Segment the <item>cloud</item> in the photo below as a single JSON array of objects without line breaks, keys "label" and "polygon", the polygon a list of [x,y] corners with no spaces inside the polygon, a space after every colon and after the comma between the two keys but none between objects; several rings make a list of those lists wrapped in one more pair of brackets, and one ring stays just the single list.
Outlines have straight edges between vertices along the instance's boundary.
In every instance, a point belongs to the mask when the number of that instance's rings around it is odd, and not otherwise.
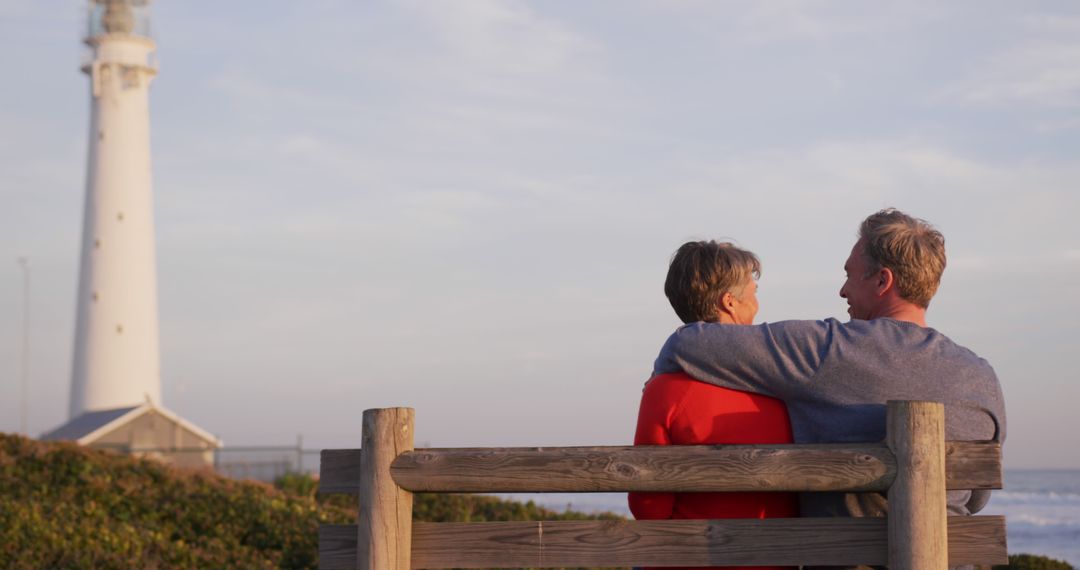
[{"label": "cloud", "polygon": [[[977,192],[981,186],[976,182],[987,177],[987,165],[942,147],[916,140],[869,140],[865,141],[824,141],[801,148],[779,151],[737,153],[720,159],[701,160],[684,165],[690,171],[697,171],[699,191],[708,192],[723,188],[754,188],[756,195],[774,198],[779,194],[810,204],[818,197],[828,196],[830,201],[874,198],[886,200],[901,194],[908,199],[949,188],[949,192]],[[835,203],[825,203],[829,207],[835,207]]]},{"label": "cloud", "polygon": [[585,53],[596,50],[598,46],[553,19],[542,17],[524,3],[511,1],[476,0],[468,2],[409,2],[405,4],[412,13],[423,20],[437,35],[449,57],[475,69],[520,76],[561,74],[576,66]]},{"label": "cloud", "polygon": [[[85,18],[85,3],[78,0],[63,0],[46,5],[34,0],[6,0],[0,4],[0,19],[20,19],[37,23],[44,23],[50,21],[58,21],[69,23]],[[56,4],[61,4],[64,10],[56,10]]]},{"label": "cloud", "polygon": [[1080,17],[1041,15],[1024,19],[1021,26],[1023,38],[1020,42],[991,54],[971,74],[945,89],[945,97],[972,103],[995,105],[1021,102],[1042,105],[1076,107],[1080,104]]},{"label": "cloud", "polygon": [[[762,255],[773,279],[778,271],[793,279],[812,280],[835,273],[833,266],[822,266],[831,251],[847,251],[859,220],[879,208],[894,206],[936,224],[948,238],[951,265],[977,271],[1034,264],[1046,269],[1068,260],[1059,250],[1080,243],[1080,231],[1073,219],[1080,206],[1080,195],[1074,190],[1080,182],[1080,167],[1069,162],[979,159],[949,147],[917,139],[825,142],[783,151],[738,153],[721,159],[698,158],[670,168],[672,193],[636,212],[622,212],[628,218],[636,214],[644,224],[678,216],[684,237],[732,235]],[[677,204],[692,204],[694,209],[678,211]],[[831,286],[821,285],[821,295],[830,292]]]},{"label": "cloud", "polygon": [[1080,16],[1070,15],[1040,14],[1025,17],[1023,20],[1028,28],[1036,32],[1045,33],[1058,33],[1073,34],[1080,33]]},{"label": "cloud", "polygon": [[943,9],[934,4],[910,2],[882,5],[872,5],[860,2],[842,2],[818,0],[778,0],[766,2],[749,1],[720,3],[708,0],[674,0],[648,5],[642,9],[647,12],[676,15],[682,26],[740,44],[761,46],[781,43],[822,44],[846,38],[878,37],[888,31],[916,26],[939,15]]},{"label": "cloud", "polygon": [[949,255],[948,266],[954,270],[958,269],[966,273],[994,273],[1015,275],[1017,266],[1039,271],[1056,270],[1069,274],[1076,278],[1080,278],[1080,274],[1076,274],[1074,265],[1080,261],[1080,248],[1065,249],[1041,249],[1020,253],[1001,253],[991,252],[977,253],[963,252],[957,255]]}]

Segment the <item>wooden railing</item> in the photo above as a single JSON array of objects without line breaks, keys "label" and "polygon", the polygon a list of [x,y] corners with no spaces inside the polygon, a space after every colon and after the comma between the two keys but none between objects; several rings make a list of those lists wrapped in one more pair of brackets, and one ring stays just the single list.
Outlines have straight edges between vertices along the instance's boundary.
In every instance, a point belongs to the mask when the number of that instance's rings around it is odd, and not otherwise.
[{"label": "wooden railing", "polygon": [[[319,529],[320,569],[406,570],[410,568],[539,568],[617,566],[801,565],[882,565],[905,570],[943,570],[951,565],[1007,563],[1005,520],[999,516],[947,517],[945,490],[1002,488],[1000,447],[997,443],[945,442],[943,405],[930,402],[888,402],[887,443],[872,444],[413,449],[413,409],[405,408],[365,410],[360,450],[323,450],[319,493],[351,493],[359,495],[359,520],[357,525],[325,525]],[[453,523],[412,523],[412,492],[627,492],[631,491],[704,492],[774,491],[805,492],[887,492],[889,501],[888,518],[843,518]]]}]

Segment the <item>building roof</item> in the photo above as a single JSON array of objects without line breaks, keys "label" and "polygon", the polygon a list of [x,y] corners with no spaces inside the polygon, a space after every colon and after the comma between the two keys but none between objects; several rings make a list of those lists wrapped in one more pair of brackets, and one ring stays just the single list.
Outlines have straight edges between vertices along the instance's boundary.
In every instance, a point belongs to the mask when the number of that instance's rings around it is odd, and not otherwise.
[{"label": "building roof", "polygon": [[155,412],[172,421],[201,438],[213,444],[214,447],[223,447],[223,442],[212,434],[179,417],[174,412],[148,402],[141,405],[100,411],[87,412],[71,420],[67,423],[41,436],[42,440],[71,440],[81,445],[88,445],[104,435],[151,411]]},{"label": "building roof", "polygon": [[135,410],[142,406],[131,406],[122,408],[89,412],[84,413],[59,427],[42,435],[39,439],[46,440],[68,440],[77,441]]}]

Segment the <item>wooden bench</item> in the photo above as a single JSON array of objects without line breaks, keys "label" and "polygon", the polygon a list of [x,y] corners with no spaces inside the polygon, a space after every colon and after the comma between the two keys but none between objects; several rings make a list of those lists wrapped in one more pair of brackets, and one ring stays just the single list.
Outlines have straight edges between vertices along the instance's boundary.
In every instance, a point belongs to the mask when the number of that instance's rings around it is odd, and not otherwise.
[{"label": "wooden bench", "polygon": [[[944,406],[930,402],[888,402],[887,443],[862,444],[413,449],[414,412],[409,408],[374,409],[363,412],[362,449],[322,451],[320,493],[357,493],[360,507],[357,525],[323,525],[319,530],[320,569],[406,570],[410,568],[532,568],[639,566],[779,565],[882,565],[905,570],[943,570],[952,564],[1007,564],[1005,522],[1002,516],[947,517],[945,490],[1002,488],[1000,444],[944,441]],[[890,506],[888,518],[848,518],[430,523],[412,521],[412,492],[477,493],[546,492],[627,492],[632,491],[698,492],[779,491],[887,492]]]}]

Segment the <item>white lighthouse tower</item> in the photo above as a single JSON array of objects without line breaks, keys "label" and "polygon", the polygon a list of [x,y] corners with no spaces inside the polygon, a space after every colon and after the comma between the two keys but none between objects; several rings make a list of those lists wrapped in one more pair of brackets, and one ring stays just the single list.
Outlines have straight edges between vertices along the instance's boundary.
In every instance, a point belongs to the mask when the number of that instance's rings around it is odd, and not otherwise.
[{"label": "white lighthouse tower", "polygon": [[91,112],[85,205],[70,409],[71,419],[85,412],[161,401],[156,274],[149,127],[149,85],[156,74],[155,43],[149,36],[148,0],[90,0],[89,34],[85,41],[92,51],[91,61],[82,68],[90,78]]},{"label": "white lighthouse tower", "polygon": [[207,450],[221,446],[220,440],[162,407],[149,121],[149,87],[156,74],[155,43],[149,35],[149,0],[88,0],[89,26],[85,42],[90,49],[90,61],[81,69],[89,76],[91,109],[86,188],[69,419],[66,424],[42,436],[46,439],[70,439],[85,445],[99,445],[152,454],[181,464],[198,465],[213,461]]}]

